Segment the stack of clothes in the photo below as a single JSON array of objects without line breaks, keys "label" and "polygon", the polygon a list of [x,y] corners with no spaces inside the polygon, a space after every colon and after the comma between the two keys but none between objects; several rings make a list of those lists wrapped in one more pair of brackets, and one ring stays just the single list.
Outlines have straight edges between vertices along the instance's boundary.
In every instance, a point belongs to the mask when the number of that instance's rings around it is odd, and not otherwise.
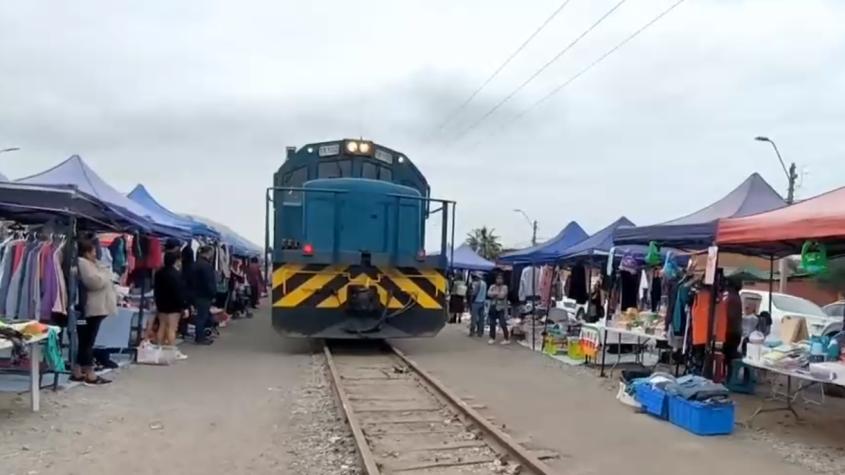
[{"label": "stack of clothes", "polygon": [[793,370],[806,367],[810,361],[810,349],[808,345],[804,344],[787,344],[776,347],[761,357],[761,361],[767,366],[774,368],[785,370]]},{"label": "stack of clothes", "polygon": [[717,404],[730,403],[730,394],[728,389],[724,386],[702,377],[694,375],[688,375],[676,379],[676,380],[665,385],[664,389],[667,394],[679,397],[688,400],[711,404]]}]

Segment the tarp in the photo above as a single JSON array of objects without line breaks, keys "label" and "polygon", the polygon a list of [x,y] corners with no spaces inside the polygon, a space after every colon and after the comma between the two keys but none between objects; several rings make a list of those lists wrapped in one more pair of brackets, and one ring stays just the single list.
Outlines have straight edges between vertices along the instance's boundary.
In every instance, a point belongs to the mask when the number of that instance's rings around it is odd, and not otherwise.
[{"label": "tarp", "polygon": [[[610,250],[613,245],[613,234],[616,229],[623,226],[630,227],[635,226],[633,222],[623,216],[606,227],[600,230],[589,237],[564,250],[562,254],[561,260],[565,260],[596,255],[608,255]],[[618,251],[624,252],[623,248]]]},{"label": "tarp", "polygon": [[[468,244],[462,244],[462,245],[454,249],[454,256],[452,262],[450,262],[450,267],[457,269],[475,271],[489,271],[496,267],[494,263],[487,260],[478,255]],[[447,260],[450,256],[451,252],[447,249]]]},{"label": "tarp", "polygon": [[718,226],[717,244],[722,248],[763,255],[783,255],[799,253],[804,242],[810,240],[825,242],[829,254],[845,254],[845,187],[843,187],[787,207],[763,213],[745,217],[721,220]]},{"label": "tarp", "polygon": [[168,220],[178,223],[182,228],[189,229],[192,235],[217,239],[221,236],[219,232],[205,224],[180,215],[173,212],[161,205],[149,192],[145,186],[139,184],[126,196],[153,213],[153,217],[156,221],[163,220]]},{"label": "tarp", "polygon": [[621,227],[614,232],[614,244],[619,245],[639,244],[644,245],[654,240],[664,246],[686,248],[703,248],[712,244],[716,238],[718,219],[747,216],[783,207],[785,203],[783,199],[759,174],[754,173],[732,191],[714,203],[689,215],[657,225],[638,227]]},{"label": "tarp", "polygon": [[134,227],[149,231],[166,236],[183,237],[190,231],[169,220],[157,221],[152,218],[150,211],[125,196],[102,179],[77,155],[73,155],[68,159],[41,173],[17,180],[17,183],[44,185],[70,185],[82,192],[95,197],[106,205],[111,210],[119,214]]},{"label": "tarp", "polygon": [[232,247],[234,254],[243,257],[260,257],[263,253],[263,248],[253,243],[240,235],[227,226],[204,217],[193,215],[182,215],[216,229],[220,234],[220,240],[224,243]]},{"label": "tarp", "polygon": [[70,186],[54,186],[8,183],[0,183],[0,217],[24,224],[40,224],[47,223],[57,218],[75,216],[78,220],[78,226],[83,228],[110,229],[118,229],[129,224],[123,220],[121,215],[113,212],[101,201]]},{"label": "tarp", "polygon": [[540,244],[524,249],[507,253],[499,258],[499,263],[511,265],[521,263],[544,263],[553,262],[559,260],[566,249],[584,240],[588,235],[577,222],[572,221],[565,227],[553,238]]}]

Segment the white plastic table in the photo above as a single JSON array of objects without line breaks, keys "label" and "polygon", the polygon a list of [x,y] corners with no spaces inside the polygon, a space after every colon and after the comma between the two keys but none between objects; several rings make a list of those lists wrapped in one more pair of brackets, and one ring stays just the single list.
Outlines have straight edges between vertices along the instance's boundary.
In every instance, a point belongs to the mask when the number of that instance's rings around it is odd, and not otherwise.
[{"label": "white plastic table", "polygon": [[617,355],[617,360],[611,369],[611,374],[621,360],[621,348],[623,336],[633,337],[636,338],[636,345],[640,348],[642,339],[646,342],[652,340],[656,342],[665,341],[669,340],[663,335],[648,334],[644,332],[640,331],[629,330],[597,323],[598,324],[584,324],[581,328],[588,328],[600,333],[602,340],[602,353],[600,367],[601,367],[600,374],[601,378],[605,376],[605,365],[608,333],[615,333],[618,337],[618,344],[620,349]]},{"label": "white plastic table", "polygon": [[[806,370],[798,369],[787,369],[777,368],[765,365],[762,361],[744,358],[743,362],[746,366],[787,377],[787,391],[785,395],[785,406],[769,407],[765,407],[765,401],[776,401],[779,399],[775,395],[762,401],[759,406],[748,421],[749,426],[760,413],[771,412],[787,411],[792,413],[796,419],[801,419],[793,407],[793,402],[798,395],[805,390],[817,384],[833,384],[839,386],[845,387],[845,380],[825,380],[815,377]],[[793,379],[799,380],[798,387],[793,387]]]},{"label": "white plastic table", "polygon": [[[42,334],[23,341],[29,352],[30,364],[30,384],[31,406],[33,412],[38,412],[40,409],[40,381],[41,345],[48,337],[48,333]],[[13,345],[12,342],[4,338],[0,338],[0,350],[12,349]],[[26,324],[13,324],[11,326],[19,330]]]}]

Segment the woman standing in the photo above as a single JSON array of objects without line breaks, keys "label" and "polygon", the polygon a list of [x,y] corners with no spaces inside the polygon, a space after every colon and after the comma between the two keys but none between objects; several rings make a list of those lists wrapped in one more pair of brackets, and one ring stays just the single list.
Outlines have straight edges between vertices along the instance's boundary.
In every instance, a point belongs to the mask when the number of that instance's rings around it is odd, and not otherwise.
[{"label": "woman standing", "polygon": [[164,267],[155,274],[154,285],[154,296],[156,305],[158,322],[157,341],[160,345],[172,346],[176,344],[176,335],[180,320],[187,310],[187,297],[181,270],[181,253],[177,252],[167,252],[164,256]]},{"label": "woman standing", "polygon": [[503,332],[503,339],[502,344],[510,344],[509,335],[506,318],[507,319],[506,311],[508,304],[508,287],[504,283],[504,278],[502,274],[497,274],[494,285],[490,286],[488,293],[488,298],[490,301],[489,318],[490,330],[490,337],[489,344],[494,344],[496,340],[496,327],[498,323],[501,327]]},{"label": "woman standing", "polygon": [[77,322],[78,347],[76,364],[72,369],[71,380],[94,386],[106,384],[112,382],[97,375],[94,370],[94,346],[101,322],[106,317],[117,313],[117,298],[112,279],[112,270],[97,260],[97,248],[91,240],[80,240],[78,244],[78,269],[80,281],[84,292],[83,298],[85,303],[80,317]]}]

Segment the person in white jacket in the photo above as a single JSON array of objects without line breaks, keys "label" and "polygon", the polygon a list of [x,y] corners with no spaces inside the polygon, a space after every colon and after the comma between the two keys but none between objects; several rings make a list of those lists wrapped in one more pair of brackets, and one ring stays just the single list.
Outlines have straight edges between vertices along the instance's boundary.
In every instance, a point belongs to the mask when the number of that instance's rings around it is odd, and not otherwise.
[{"label": "person in white jacket", "polygon": [[75,364],[72,369],[71,380],[83,383],[90,386],[98,386],[111,382],[95,374],[93,351],[100,325],[103,319],[117,313],[117,298],[111,268],[97,260],[96,248],[93,242],[89,240],[80,240],[78,246],[78,276],[84,290],[84,295],[80,295],[80,301],[84,301],[84,306],[77,321],[77,333],[78,347]]}]

